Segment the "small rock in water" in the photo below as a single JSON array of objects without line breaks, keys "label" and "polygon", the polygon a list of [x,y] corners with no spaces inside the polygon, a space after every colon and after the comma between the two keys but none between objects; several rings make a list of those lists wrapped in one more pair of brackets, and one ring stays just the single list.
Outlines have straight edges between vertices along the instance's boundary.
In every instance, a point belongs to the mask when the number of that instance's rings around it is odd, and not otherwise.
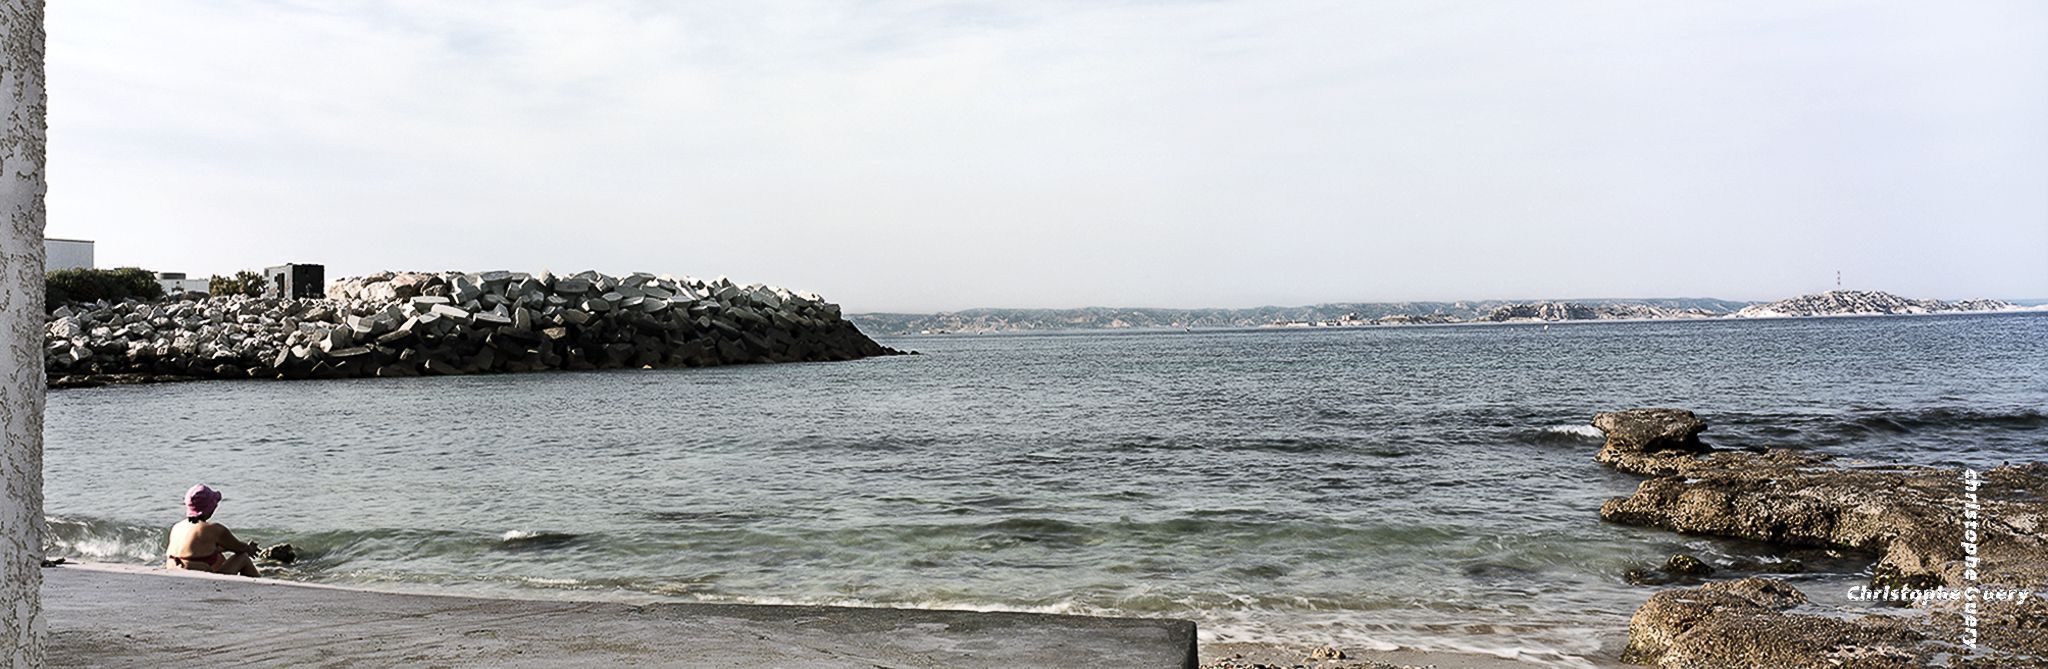
[{"label": "small rock in water", "polygon": [[1788,559],[1772,561],[1745,559],[1738,558],[1728,568],[1733,571],[1756,573],[1772,573],[1787,574],[1802,573],[1806,571],[1804,563],[1797,560]]},{"label": "small rock in water", "polygon": [[1695,581],[1714,572],[1713,568],[1697,558],[1689,555],[1677,554],[1671,556],[1661,565],[1654,568],[1633,568],[1626,571],[1623,576],[1624,581],[1636,585],[1663,585],[1681,581]]},{"label": "small rock in water", "polygon": [[1335,660],[1346,659],[1346,655],[1342,650],[1332,646],[1324,646],[1315,649],[1309,654],[1309,659],[1314,660]]},{"label": "small rock in water", "polygon": [[1670,556],[1661,569],[1667,573],[1695,576],[1704,576],[1713,573],[1713,568],[1697,558],[1689,555],[1678,554]]},{"label": "small rock in water", "polygon": [[297,558],[294,548],[289,543],[260,548],[257,552],[257,558],[282,564],[292,564]]}]

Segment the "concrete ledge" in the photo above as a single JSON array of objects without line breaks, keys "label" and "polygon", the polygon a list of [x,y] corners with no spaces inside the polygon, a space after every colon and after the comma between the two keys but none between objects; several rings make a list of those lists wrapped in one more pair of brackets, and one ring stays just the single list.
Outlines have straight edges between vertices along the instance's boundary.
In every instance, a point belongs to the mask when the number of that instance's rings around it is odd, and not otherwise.
[{"label": "concrete ledge", "polygon": [[373,667],[377,666],[506,667],[609,666],[706,667],[859,667],[1146,667],[1190,669],[1196,666],[1195,625],[1185,621],[1008,613],[827,607],[700,604],[633,605],[598,602],[507,600],[388,593],[205,575],[180,574],[145,568],[95,565],[46,568],[42,597],[50,634],[50,667],[204,665]]}]

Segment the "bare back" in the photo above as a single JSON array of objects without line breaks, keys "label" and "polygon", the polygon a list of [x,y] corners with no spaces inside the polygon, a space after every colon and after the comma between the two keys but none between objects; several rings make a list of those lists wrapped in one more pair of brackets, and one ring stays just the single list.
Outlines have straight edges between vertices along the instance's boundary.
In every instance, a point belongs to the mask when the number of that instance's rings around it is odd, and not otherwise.
[{"label": "bare back", "polygon": [[[171,529],[166,552],[165,568],[240,574],[256,576],[249,554],[252,547],[238,540],[225,526],[209,521],[176,523]],[[226,553],[230,551],[238,553],[231,558]]]},{"label": "bare back", "polygon": [[221,533],[225,528],[209,521],[191,522],[182,520],[170,528],[170,536],[165,555],[187,558],[204,558],[221,552],[218,540]]}]

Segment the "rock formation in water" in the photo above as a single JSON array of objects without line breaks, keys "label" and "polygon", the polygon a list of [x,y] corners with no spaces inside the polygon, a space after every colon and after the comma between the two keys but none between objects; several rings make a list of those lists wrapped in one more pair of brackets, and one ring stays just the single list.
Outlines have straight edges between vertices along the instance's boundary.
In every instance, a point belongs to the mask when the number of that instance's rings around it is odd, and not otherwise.
[{"label": "rock formation in water", "polygon": [[1605,412],[1594,415],[1593,425],[1606,435],[1603,447],[1595,456],[1596,461],[1624,471],[1650,475],[1663,475],[1674,473],[1691,461],[1691,456],[1709,450],[1697,437],[1708,426],[1690,411],[1664,408],[1640,408],[1617,412]]},{"label": "rock formation in water", "polygon": [[1623,661],[1667,667],[1768,667],[1788,669],[1810,667],[1888,667],[1929,666],[1905,663],[1929,637],[1895,617],[1840,618],[1787,613],[1789,609],[1810,603],[1804,593],[1780,580],[1752,577],[1739,580],[1709,583],[1695,588],[1669,589],[1654,594],[1633,616]]},{"label": "rock formation in water", "polygon": [[[1595,423],[1608,437],[1597,459],[1618,469],[1653,476],[1628,497],[1606,501],[1600,513],[1608,521],[1687,533],[1758,540],[1783,546],[1826,548],[1874,556],[1872,589],[2045,590],[2048,576],[2048,463],[2009,465],[1981,473],[1973,490],[1965,472],[1927,467],[1844,464],[1822,455],[1775,449],[1760,453],[1708,450],[1696,437],[1705,426],[1688,411],[1653,409],[1599,414]],[[1923,598],[1911,605],[1921,611],[1915,616],[1854,616],[1856,609],[1809,602],[1795,590],[1774,581],[1754,578],[1658,593],[1632,619],[1626,660],[1666,667],[1741,666],[1803,667],[2022,666],[2048,655],[2048,600],[2038,596],[1978,603],[1981,654],[1962,660],[1963,602]],[[1968,494],[1977,494],[1977,508],[1965,509]],[[1788,612],[1797,604],[1815,612]]]},{"label": "rock formation in water", "polygon": [[1797,317],[1851,315],[1882,315],[2014,310],[2021,307],[1997,300],[1967,300],[1953,303],[1929,299],[1910,299],[1879,291],[1836,290],[1818,294],[1807,295],[1744,308],[1734,313],[1735,317],[1753,318],[1762,317]]},{"label": "rock formation in water", "polygon": [[844,360],[897,353],[876,343],[840,317],[839,307],[815,296],[758,285],[738,286],[724,279],[709,282],[639,273],[618,277],[588,271],[570,276],[495,271],[478,273],[383,273],[331,283],[327,299],[214,298],[65,306],[52,311],[46,325],[46,362],[53,385],[89,385],[106,380],[168,380],[184,378],[327,378],[690,366],[764,362]]}]

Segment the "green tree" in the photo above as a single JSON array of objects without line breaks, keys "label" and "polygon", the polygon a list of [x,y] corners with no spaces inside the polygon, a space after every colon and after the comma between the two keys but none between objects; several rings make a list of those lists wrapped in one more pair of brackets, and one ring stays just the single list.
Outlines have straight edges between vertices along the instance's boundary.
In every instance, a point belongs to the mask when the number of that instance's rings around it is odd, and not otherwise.
[{"label": "green tree", "polygon": [[139,268],[99,269],[81,269],[54,270],[46,275],[46,301],[48,308],[54,309],[65,304],[125,299],[158,300],[164,298],[164,291],[153,273]]},{"label": "green tree", "polygon": [[263,276],[252,271],[242,270],[230,277],[214,276],[209,280],[209,294],[216,296],[241,295],[253,297],[261,297],[268,282]]}]

